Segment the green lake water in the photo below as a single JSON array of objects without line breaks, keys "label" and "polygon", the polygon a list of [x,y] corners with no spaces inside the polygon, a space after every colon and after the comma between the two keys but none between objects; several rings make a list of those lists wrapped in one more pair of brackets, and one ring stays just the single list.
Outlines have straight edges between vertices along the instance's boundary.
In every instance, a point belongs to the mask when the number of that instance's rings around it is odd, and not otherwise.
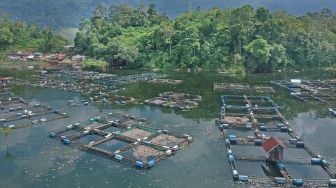
[{"label": "green lake water", "polygon": [[[225,153],[224,142],[220,137],[215,121],[219,114],[221,104],[219,95],[226,94],[269,95],[267,94],[213,92],[213,82],[224,82],[247,83],[251,85],[266,85],[271,80],[276,80],[296,78],[307,79],[335,79],[333,72],[321,72],[312,71],[303,73],[282,73],[231,77],[212,72],[187,72],[167,73],[168,78],[179,79],[183,80],[183,84],[175,86],[152,84],[143,82],[123,86],[127,89],[122,94],[142,100],[148,99],[166,91],[175,91],[201,95],[203,99],[198,108],[187,112],[148,106],[139,104],[122,106],[116,105],[106,106],[98,108],[94,106],[68,107],[67,102],[80,97],[77,93],[38,88],[22,87],[15,88],[14,93],[26,99],[36,100],[43,104],[47,104],[57,109],[62,109],[71,116],[69,118],[63,119],[12,131],[8,138],[9,156],[6,152],[6,141],[4,135],[0,134],[0,187],[6,188],[67,187],[123,187],[182,188],[187,187],[198,188],[237,187],[233,184],[229,164]],[[163,128],[188,134],[193,136],[194,142],[169,159],[164,160],[148,171],[140,171],[113,161],[75,150],[47,137],[48,132],[75,122],[87,120],[91,116],[117,111],[147,118],[153,127]],[[325,105],[312,105],[299,102],[290,97],[288,93],[281,89],[275,87],[276,93],[269,94],[281,107],[283,113],[307,143],[331,162],[336,162],[336,147],[335,143],[336,121],[328,112]],[[260,168],[260,164],[242,163],[238,165],[245,174],[254,174],[261,177],[266,175],[255,169]],[[307,172],[303,169],[288,166],[293,169],[293,173],[307,177],[312,177],[316,171]],[[127,74],[134,73],[133,71],[112,71],[117,74]],[[320,174],[315,176],[320,178]]]}]

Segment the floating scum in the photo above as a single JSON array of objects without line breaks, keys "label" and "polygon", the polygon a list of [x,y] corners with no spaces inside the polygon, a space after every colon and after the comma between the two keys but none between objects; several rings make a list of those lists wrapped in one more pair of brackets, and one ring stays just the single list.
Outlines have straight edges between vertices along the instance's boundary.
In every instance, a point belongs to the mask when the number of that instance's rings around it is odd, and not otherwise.
[{"label": "floating scum", "polygon": [[[79,149],[86,152],[117,161],[121,163],[141,169],[148,169],[152,167],[160,161],[171,156],[178,151],[192,142],[192,137],[188,135],[170,131],[153,128],[146,125],[146,121],[145,119],[132,116],[111,113],[104,117],[96,117],[84,122],[79,122],[49,133],[49,137],[58,139],[65,145]],[[84,137],[85,142],[82,141]],[[116,129],[111,129],[113,127]]]},{"label": "floating scum", "polygon": [[[335,176],[336,175],[331,166],[323,157],[319,155],[307,144],[302,140],[280,112],[279,106],[268,96],[250,96],[224,95],[222,98],[221,117],[215,122],[224,137],[228,161],[231,167],[233,179],[238,182],[245,182],[252,186],[293,186],[297,187],[306,186],[324,186],[333,185]],[[239,173],[244,172],[245,166],[250,166],[262,172],[257,174],[265,174],[265,176],[258,177],[254,174],[243,175]],[[294,170],[299,167],[302,168],[304,172],[309,171],[312,175],[308,176],[307,174]],[[262,168],[259,168],[261,164]]]}]

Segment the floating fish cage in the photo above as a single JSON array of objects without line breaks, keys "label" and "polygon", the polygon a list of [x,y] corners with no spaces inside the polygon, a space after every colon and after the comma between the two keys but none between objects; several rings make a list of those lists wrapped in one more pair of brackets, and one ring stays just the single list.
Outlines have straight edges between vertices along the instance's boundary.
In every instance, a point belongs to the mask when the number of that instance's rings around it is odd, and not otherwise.
[{"label": "floating fish cage", "polygon": [[275,89],[274,91],[273,87],[269,86],[255,86],[253,87],[255,92],[262,93],[275,93]]},{"label": "floating fish cage", "polygon": [[[119,96],[114,93],[120,91],[122,85],[136,82],[147,81],[164,78],[166,76],[162,74],[151,73],[135,74],[136,75],[119,76],[113,75],[94,72],[62,71],[35,76],[35,79],[25,82],[20,83],[24,85],[29,85],[35,87],[42,87],[55,89],[74,92],[80,93],[84,96],[88,98],[93,102],[107,104],[128,104],[136,102],[134,98],[125,96]],[[185,106],[187,107],[196,105],[191,101],[190,104]],[[74,103],[72,106],[76,106]]]},{"label": "floating fish cage", "polygon": [[281,88],[283,88],[287,90],[291,95],[291,96],[300,101],[304,102],[327,103],[327,104],[332,103],[336,103],[336,97],[333,93],[333,92],[336,88],[335,82],[333,81],[308,80],[305,80],[293,79],[290,81],[271,81],[272,84]]},{"label": "floating fish cage", "polygon": [[[58,139],[65,145],[79,149],[86,152],[110,159],[140,169],[148,169],[153,167],[160,161],[171,156],[192,142],[192,137],[188,135],[166,130],[159,129],[143,125],[143,119],[131,116],[120,116],[120,120],[105,120],[112,116],[110,114],[106,117],[92,118],[86,122],[78,123],[66,127],[49,133],[49,137]],[[127,117],[131,120],[127,126],[123,122],[126,117]],[[111,131],[111,127],[118,128],[114,131]],[[137,124],[133,124],[137,120],[142,120]]]},{"label": "floating fish cage", "polygon": [[67,115],[56,110],[54,110],[49,106],[42,105],[38,104],[32,104],[20,98],[16,97],[11,97],[0,102],[0,127],[6,127],[14,129],[15,128],[21,128],[26,127],[31,125],[45,122],[63,118],[67,117]]},{"label": "floating fish cage", "polygon": [[189,110],[198,107],[200,101],[202,101],[202,97],[198,95],[193,95],[182,93],[167,92],[159,94],[159,96],[152,99],[146,100],[144,102],[145,104],[150,105],[163,107],[179,109],[180,110]]},{"label": "floating fish cage", "polygon": [[[280,186],[294,186],[298,187],[311,185],[318,186],[328,185],[330,178],[335,178],[335,173],[327,160],[316,153],[311,146],[303,141],[280,112],[279,106],[267,96],[222,96],[223,105],[221,109],[221,117],[215,122],[224,137],[228,161],[231,167],[233,180],[239,182],[251,185]],[[283,158],[279,163],[271,161],[265,153],[266,143],[268,140],[273,138],[280,141],[283,146],[284,152]],[[305,174],[299,173],[294,169],[299,167],[305,170],[302,171],[309,171],[313,174],[309,177]],[[233,108],[242,110],[241,114],[232,115],[226,112]],[[231,102],[243,101],[246,105],[242,106],[233,106]],[[256,170],[248,172],[244,168],[248,166]],[[276,118],[265,118],[262,116],[273,116]],[[252,104],[258,104],[257,108]],[[263,101],[261,104],[256,102]]]},{"label": "floating fish cage", "polygon": [[221,108],[221,113],[220,119],[216,121],[217,125],[225,124],[229,124],[233,128],[246,129],[250,129],[256,126],[259,119],[262,120],[267,119],[271,120],[280,118],[278,112],[280,107],[276,103],[267,96],[250,96],[242,95],[244,96],[232,95],[223,95],[221,97],[223,105]]},{"label": "floating fish cage", "polygon": [[213,88],[214,91],[250,91],[251,89],[251,88],[248,84],[240,83],[214,83]]},{"label": "floating fish cage", "polygon": [[147,82],[149,83],[162,84],[177,85],[182,83],[182,80],[165,79],[164,79],[154,79]]}]

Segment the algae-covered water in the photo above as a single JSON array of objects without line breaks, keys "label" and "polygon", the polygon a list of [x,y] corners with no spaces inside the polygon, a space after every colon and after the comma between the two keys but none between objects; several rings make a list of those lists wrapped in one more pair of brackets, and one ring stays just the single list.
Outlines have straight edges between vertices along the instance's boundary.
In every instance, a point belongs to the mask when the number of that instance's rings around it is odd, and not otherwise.
[{"label": "algae-covered water", "polygon": [[[74,93],[49,89],[22,87],[15,88],[14,92],[25,99],[36,100],[62,110],[69,114],[69,118],[63,119],[12,131],[8,138],[8,154],[6,150],[6,140],[4,135],[0,134],[0,187],[12,188],[61,187],[151,187],[155,188],[160,187],[182,188],[186,187],[201,188],[234,187],[231,176],[230,166],[227,160],[223,142],[215,125],[215,120],[219,113],[220,105],[220,95],[228,93],[213,91],[213,82],[226,82],[247,83],[251,85],[267,85],[268,81],[275,80],[296,78],[317,79],[335,79],[335,75],[330,72],[312,72],[306,73],[284,73],[231,77],[211,72],[181,72],[167,73],[169,78],[184,80],[183,84],[175,86],[152,84],[143,82],[123,86],[127,89],[121,94],[144,100],[151,98],[164,91],[176,91],[202,95],[203,99],[198,108],[187,112],[151,107],[142,104],[121,106],[116,105],[101,107],[90,106],[72,107],[68,106],[68,101],[82,97]],[[92,116],[112,111],[119,111],[149,119],[151,126],[173,130],[193,136],[194,142],[169,159],[162,161],[149,171],[140,171],[122,164],[69,148],[47,137],[48,132],[72,123],[85,120]],[[325,105],[310,105],[295,101],[283,90],[276,88],[276,93],[270,94],[273,100],[281,106],[283,112],[303,138],[331,162],[336,161],[336,145],[332,144],[336,141],[335,135],[336,131],[336,119],[332,118],[328,112]],[[241,163],[239,167],[247,174],[254,174],[261,177],[266,175],[255,169],[261,164]],[[302,170],[293,167],[294,174],[307,173]],[[113,71],[117,74],[129,74],[134,72],[128,71]],[[249,92],[240,94],[258,94]],[[310,173],[309,177],[315,175]]]}]

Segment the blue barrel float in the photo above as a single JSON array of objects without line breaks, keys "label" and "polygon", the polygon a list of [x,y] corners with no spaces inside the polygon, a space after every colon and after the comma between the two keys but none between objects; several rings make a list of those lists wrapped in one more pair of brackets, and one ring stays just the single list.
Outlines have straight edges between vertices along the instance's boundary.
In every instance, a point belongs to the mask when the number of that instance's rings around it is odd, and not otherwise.
[{"label": "blue barrel float", "polygon": [[229,124],[221,124],[220,127],[222,127],[224,129],[228,129],[229,128]]},{"label": "blue barrel float", "polygon": [[236,145],[237,143],[237,139],[236,135],[229,135],[229,141],[231,145]]},{"label": "blue barrel float", "polygon": [[239,181],[242,182],[247,183],[248,181],[248,176],[244,175],[239,175],[238,178]]},{"label": "blue barrel float", "polygon": [[304,142],[302,141],[297,141],[296,146],[298,148],[304,148]]},{"label": "blue barrel float", "polygon": [[232,155],[228,155],[228,158],[230,162],[234,162],[234,156]]},{"label": "blue barrel float", "polygon": [[239,175],[237,170],[233,170],[232,173],[233,179],[234,181],[238,181],[239,179]]},{"label": "blue barrel float", "polygon": [[148,167],[153,167],[155,165],[155,161],[153,160],[149,160],[147,163]]},{"label": "blue barrel float", "polygon": [[54,132],[49,132],[49,137],[54,138],[56,137],[56,133]]},{"label": "blue barrel float", "polygon": [[140,169],[144,168],[144,163],[140,161],[136,161],[135,163],[135,167],[140,168]]},{"label": "blue barrel float", "polygon": [[304,184],[304,180],[302,179],[293,179],[293,182],[292,182],[294,186],[298,187],[302,187]]},{"label": "blue barrel float", "polygon": [[280,129],[281,132],[288,132],[288,127],[284,126],[283,125]]},{"label": "blue barrel float", "polygon": [[322,160],[319,158],[312,158],[311,160],[311,164],[314,165],[321,165],[322,164]]},{"label": "blue barrel float", "polygon": [[262,140],[256,140],[254,141],[255,145],[256,146],[262,146]]},{"label": "blue barrel float", "polygon": [[265,125],[263,125],[259,127],[260,131],[267,131],[267,126]]},{"label": "blue barrel float", "polygon": [[66,145],[68,145],[72,142],[68,139],[63,139],[63,143]]}]

